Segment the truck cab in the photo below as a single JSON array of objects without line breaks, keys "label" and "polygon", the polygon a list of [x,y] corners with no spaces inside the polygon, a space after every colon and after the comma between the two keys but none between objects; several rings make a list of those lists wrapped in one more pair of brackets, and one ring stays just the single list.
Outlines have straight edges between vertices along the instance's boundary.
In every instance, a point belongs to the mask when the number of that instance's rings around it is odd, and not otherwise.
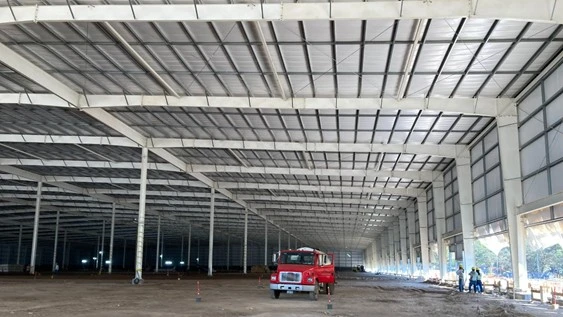
[{"label": "truck cab", "polygon": [[334,292],[335,278],[335,272],[333,259],[333,255],[311,248],[306,247],[293,250],[281,250],[274,259],[277,264],[277,268],[276,272],[272,273],[270,279],[270,290],[272,299],[278,299],[281,293],[292,294],[296,292],[308,292],[310,300],[318,300],[318,295],[321,291],[326,294]]}]

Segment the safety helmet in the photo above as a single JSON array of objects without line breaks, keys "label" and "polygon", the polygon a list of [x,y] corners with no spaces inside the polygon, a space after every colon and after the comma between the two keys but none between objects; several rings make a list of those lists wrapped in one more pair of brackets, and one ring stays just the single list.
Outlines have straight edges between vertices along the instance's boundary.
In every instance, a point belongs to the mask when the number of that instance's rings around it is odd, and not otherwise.
[{"label": "safety helmet", "polygon": [[461,269],[463,269],[463,265],[460,264],[459,267]]},{"label": "safety helmet", "polygon": [[472,267],[472,270],[476,270],[476,268],[474,267]]}]

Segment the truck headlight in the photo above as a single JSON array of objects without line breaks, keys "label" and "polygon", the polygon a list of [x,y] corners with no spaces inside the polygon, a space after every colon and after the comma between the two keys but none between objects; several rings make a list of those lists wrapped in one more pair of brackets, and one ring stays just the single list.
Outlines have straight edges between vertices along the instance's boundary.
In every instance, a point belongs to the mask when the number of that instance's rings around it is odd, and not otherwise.
[{"label": "truck headlight", "polygon": [[270,277],[271,281],[276,281],[277,277],[276,279],[276,275],[271,275],[271,279]]},{"label": "truck headlight", "polygon": [[308,283],[312,283],[313,282],[313,278],[312,277],[308,277],[307,280]]}]

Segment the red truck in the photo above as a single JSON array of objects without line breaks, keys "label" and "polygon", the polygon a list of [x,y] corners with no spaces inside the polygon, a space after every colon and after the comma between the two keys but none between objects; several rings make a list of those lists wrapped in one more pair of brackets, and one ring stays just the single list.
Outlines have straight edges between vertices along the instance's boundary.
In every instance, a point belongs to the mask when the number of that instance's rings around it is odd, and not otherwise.
[{"label": "red truck", "polygon": [[277,271],[271,274],[270,281],[270,290],[272,299],[278,299],[281,293],[293,294],[295,292],[308,292],[310,300],[317,300],[320,292],[333,294],[335,282],[335,269],[333,259],[333,254],[327,254],[318,250],[310,248],[301,248],[294,250],[281,250],[274,262],[277,260]]}]

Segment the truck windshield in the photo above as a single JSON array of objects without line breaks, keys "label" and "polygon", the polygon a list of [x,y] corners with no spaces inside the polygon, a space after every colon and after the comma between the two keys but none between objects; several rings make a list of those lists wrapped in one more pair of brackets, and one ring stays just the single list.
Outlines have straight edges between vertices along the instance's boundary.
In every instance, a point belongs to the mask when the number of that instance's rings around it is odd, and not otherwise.
[{"label": "truck windshield", "polygon": [[287,253],[282,253],[279,260],[279,263],[284,264],[292,264],[313,265],[314,263],[314,254],[311,252],[285,252]]}]

